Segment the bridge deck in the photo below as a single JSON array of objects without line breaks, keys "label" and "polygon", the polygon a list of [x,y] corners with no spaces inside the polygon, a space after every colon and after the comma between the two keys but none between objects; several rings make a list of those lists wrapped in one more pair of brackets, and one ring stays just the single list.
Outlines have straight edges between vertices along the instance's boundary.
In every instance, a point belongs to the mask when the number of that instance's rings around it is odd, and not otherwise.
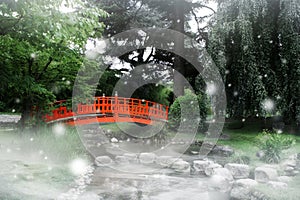
[{"label": "bridge deck", "polygon": [[94,97],[94,99],[86,103],[81,103],[77,104],[75,110],[69,109],[64,105],[65,101],[63,100],[55,103],[57,108],[53,109],[50,115],[46,114],[44,118],[47,123],[53,123],[61,121],[66,123],[70,125],[80,124],[101,123],[126,122],[135,122],[145,124],[150,124],[154,121],[168,121],[168,107],[158,103],[139,99],[118,97],[115,97]]}]

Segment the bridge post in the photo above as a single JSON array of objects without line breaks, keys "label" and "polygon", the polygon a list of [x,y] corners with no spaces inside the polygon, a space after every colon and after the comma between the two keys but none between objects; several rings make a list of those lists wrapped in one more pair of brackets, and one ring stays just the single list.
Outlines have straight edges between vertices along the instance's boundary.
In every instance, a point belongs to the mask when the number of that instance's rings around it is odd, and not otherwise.
[{"label": "bridge post", "polygon": [[116,90],[114,100],[115,100],[114,103],[115,104],[114,107],[114,114],[113,112],[115,119],[116,123],[117,122],[119,117],[119,107],[118,98],[118,94]]}]

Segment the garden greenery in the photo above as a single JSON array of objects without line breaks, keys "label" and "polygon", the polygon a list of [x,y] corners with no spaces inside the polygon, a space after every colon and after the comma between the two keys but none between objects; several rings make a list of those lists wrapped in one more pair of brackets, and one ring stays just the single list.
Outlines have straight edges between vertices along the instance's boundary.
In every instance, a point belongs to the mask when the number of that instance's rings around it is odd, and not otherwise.
[{"label": "garden greenery", "polygon": [[263,153],[262,160],[268,163],[279,163],[281,159],[281,157],[283,150],[286,150],[292,147],[295,143],[295,139],[294,139],[290,136],[274,132],[272,132],[268,130],[263,130],[262,133],[257,136],[257,145]]},{"label": "garden greenery", "polygon": [[[205,127],[205,122],[208,111],[208,102],[205,96],[200,94],[196,95],[190,90],[185,90],[185,95],[178,97],[170,107],[169,116],[169,127],[172,129],[177,129],[182,121],[185,120],[182,116],[188,113],[188,115],[190,119],[194,119],[196,116],[200,117],[199,126],[199,131],[204,131]],[[199,109],[197,109],[197,106],[199,106]],[[198,111],[201,113],[196,113]]]}]

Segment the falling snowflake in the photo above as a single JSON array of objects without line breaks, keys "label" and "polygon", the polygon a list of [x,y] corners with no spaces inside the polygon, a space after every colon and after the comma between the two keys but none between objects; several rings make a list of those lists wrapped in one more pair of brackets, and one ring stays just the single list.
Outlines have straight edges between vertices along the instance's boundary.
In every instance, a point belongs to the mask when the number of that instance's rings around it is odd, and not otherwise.
[{"label": "falling snowflake", "polygon": [[269,112],[273,110],[275,106],[275,104],[273,100],[269,99],[265,99],[262,103],[262,107],[264,110]]},{"label": "falling snowflake", "polygon": [[19,104],[21,100],[18,98],[16,98],[15,101],[15,103]]},{"label": "falling snowflake", "polygon": [[207,86],[206,90],[207,94],[212,95],[216,93],[217,89],[217,88],[214,83],[208,83]]},{"label": "falling snowflake", "polygon": [[233,85],[229,83],[228,86],[229,87],[231,87]]},{"label": "falling snowflake", "polygon": [[235,97],[238,96],[238,92],[236,91],[235,90],[233,94]]},{"label": "falling snowflake", "polygon": [[77,158],[70,162],[69,167],[69,168],[74,175],[80,175],[85,173],[88,167],[88,164],[86,160],[79,158]]},{"label": "falling snowflake", "polygon": [[55,124],[52,129],[53,132],[56,137],[60,137],[64,135],[66,130],[65,125],[63,124]]},{"label": "falling snowflake", "polygon": [[283,133],[284,132],[280,129],[279,128],[276,132],[279,134]]},{"label": "falling snowflake", "polygon": [[43,155],[44,153],[43,149],[42,151],[41,149],[39,152],[40,155]]},{"label": "falling snowflake", "polygon": [[33,60],[34,59],[36,58],[36,54],[35,53],[31,53],[30,56]]},{"label": "falling snowflake", "polygon": [[243,118],[242,121],[243,122],[245,122],[247,120]]}]

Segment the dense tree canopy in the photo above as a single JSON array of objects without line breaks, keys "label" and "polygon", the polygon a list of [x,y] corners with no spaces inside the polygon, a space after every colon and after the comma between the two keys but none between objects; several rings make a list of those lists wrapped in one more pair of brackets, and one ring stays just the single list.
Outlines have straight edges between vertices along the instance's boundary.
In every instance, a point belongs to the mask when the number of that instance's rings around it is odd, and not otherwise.
[{"label": "dense tree canopy", "polygon": [[[120,0],[98,1],[100,6],[108,12],[111,15],[103,21],[107,24],[107,26],[104,32],[105,36],[109,37],[127,30],[134,28],[156,27],[172,29],[188,35],[194,38],[198,41],[204,41],[207,39],[206,35],[207,27],[203,28],[198,24],[201,23],[212,14],[205,15],[203,16],[199,15],[199,9],[206,8],[214,12],[214,10],[207,6],[205,1],[194,1],[172,0],[164,1],[150,0],[146,1],[142,0]],[[170,52],[159,49],[151,48],[150,53],[145,49],[140,49],[121,56],[121,61],[129,63],[133,68],[142,64],[152,63],[161,64],[172,67],[191,80],[192,84],[194,83],[197,72],[189,63]],[[170,41],[164,41],[167,43],[173,42],[177,48],[183,48],[183,41],[181,41],[177,38],[170,38]],[[174,87],[179,89],[179,93],[183,93],[184,84],[182,80],[177,80],[178,77],[173,77],[176,79],[174,83],[179,85]],[[198,28],[196,32],[191,31],[190,23],[188,23],[192,18],[197,22]],[[131,38],[125,38],[128,40],[132,39],[133,41],[138,39],[138,35]],[[174,76],[170,72],[171,78]],[[151,41],[150,36],[148,41]],[[157,70],[161,70],[158,67]]]},{"label": "dense tree canopy", "polygon": [[1,84],[1,111],[7,107],[12,107],[16,110],[22,112],[23,123],[33,106],[40,107],[44,107],[50,102],[54,101],[55,97],[60,98],[70,97],[72,84],[79,68],[82,65],[84,46],[90,37],[99,37],[103,28],[103,24],[99,22],[99,16],[104,16],[105,12],[97,8],[93,8],[89,5],[80,1],[61,1],[53,0],[49,1],[35,0],[24,0],[12,1],[8,0],[0,3],[0,14],[1,26],[0,31],[1,67],[1,72],[0,76],[3,81]]},{"label": "dense tree canopy", "polygon": [[258,116],[266,114],[266,106],[264,102],[269,99],[269,104],[274,103],[275,108],[267,110],[271,114],[275,114],[284,115],[287,121],[295,120],[297,115],[299,116],[299,98],[300,94],[299,87],[300,74],[299,55],[300,46],[299,39],[299,22],[300,18],[299,11],[300,2],[291,0],[252,0],[250,1],[232,0],[219,1],[217,14],[212,22],[212,27],[210,31],[209,46],[209,50],[220,70],[223,74],[227,87],[227,94],[229,106],[228,109],[230,116]]},{"label": "dense tree canopy", "polygon": [[[73,83],[77,73],[84,60],[85,45],[88,40],[96,42],[102,37],[110,38],[114,35],[133,28],[155,27],[173,29],[193,38],[206,47],[222,75],[226,88],[228,106],[227,113],[229,117],[256,117],[272,115],[283,115],[288,122],[300,121],[300,43],[299,39],[300,31],[300,3],[296,0],[218,0],[214,1],[198,0],[189,1],[179,0],[95,0],[91,1],[71,0],[52,0],[48,1],[36,0],[5,0],[0,3],[0,52],[1,66],[0,110],[4,111],[9,108],[23,113],[24,118],[28,117],[31,106],[44,107],[55,99],[66,99],[71,97]],[[179,71],[191,84],[198,93],[204,94],[205,84],[191,64],[179,56],[165,50],[157,49],[150,45],[149,47],[135,50],[120,56],[108,55],[113,62],[109,62],[104,58],[98,62],[85,62],[86,67],[91,67],[90,75],[102,65],[110,66],[103,75],[96,91],[96,95],[111,94],[117,81],[125,74],[141,65],[147,64],[157,67],[147,71],[148,77],[141,72],[139,82],[151,77],[157,78],[164,75],[167,83],[174,78],[175,88],[181,93],[185,86],[173,70]],[[152,84],[147,84],[135,91],[134,96],[168,104],[171,94],[169,88]],[[184,44],[182,38],[171,38],[163,44],[192,54],[193,48]],[[151,37],[142,37],[137,33],[126,38],[126,42],[136,43],[145,38],[149,41],[154,42]],[[217,10],[210,8],[207,2],[217,2],[218,6]],[[209,14],[201,14],[202,9],[207,9]],[[119,61],[119,68],[114,68],[115,61]],[[211,17],[210,23],[202,23]],[[115,45],[119,45],[117,41],[111,41]],[[193,20],[195,28],[190,25]],[[127,67],[119,69],[122,64]],[[83,87],[82,92],[89,91]],[[168,66],[168,73],[164,66]]]}]

